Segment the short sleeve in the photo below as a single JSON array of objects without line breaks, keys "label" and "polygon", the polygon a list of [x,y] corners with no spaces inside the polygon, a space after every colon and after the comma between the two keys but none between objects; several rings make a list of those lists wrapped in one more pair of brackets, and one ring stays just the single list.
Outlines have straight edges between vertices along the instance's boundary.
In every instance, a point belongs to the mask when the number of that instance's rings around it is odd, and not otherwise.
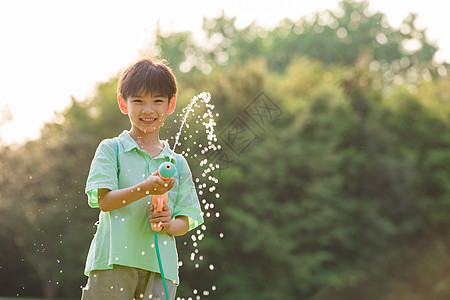
[{"label": "short sleeve", "polygon": [[115,151],[114,141],[110,139],[102,141],[98,147],[95,154],[90,168],[85,191],[88,197],[88,203],[90,207],[94,208],[98,207],[98,189],[105,188],[111,190],[118,190],[118,180],[117,176],[118,170]]},{"label": "short sleeve", "polygon": [[183,164],[181,169],[181,173],[179,176],[179,180],[178,195],[174,207],[173,212],[173,216],[183,215],[189,217],[189,230],[193,229],[198,226],[202,224],[204,221],[197,194],[192,178],[192,175],[187,162],[183,156],[177,155],[180,158],[176,161],[182,161]]}]

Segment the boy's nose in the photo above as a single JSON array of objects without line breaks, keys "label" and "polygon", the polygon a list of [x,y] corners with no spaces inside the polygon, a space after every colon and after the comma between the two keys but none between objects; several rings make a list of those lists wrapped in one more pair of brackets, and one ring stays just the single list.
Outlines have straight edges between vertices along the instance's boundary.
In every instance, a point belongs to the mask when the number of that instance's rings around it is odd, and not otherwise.
[{"label": "boy's nose", "polygon": [[143,112],[145,113],[149,112],[153,112],[153,105],[151,104],[145,104],[143,107]]}]

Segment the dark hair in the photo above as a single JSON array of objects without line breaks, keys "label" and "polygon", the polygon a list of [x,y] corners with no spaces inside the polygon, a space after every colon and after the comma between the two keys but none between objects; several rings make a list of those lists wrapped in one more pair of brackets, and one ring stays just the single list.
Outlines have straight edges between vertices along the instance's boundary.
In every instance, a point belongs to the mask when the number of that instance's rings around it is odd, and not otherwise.
[{"label": "dark hair", "polygon": [[155,95],[167,96],[170,99],[177,94],[177,85],[175,77],[171,69],[165,63],[165,61],[161,60],[155,62],[149,58],[143,58],[132,64],[123,72],[119,80],[117,91],[126,101],[129,96],[135,96],[142,92],[145,94],[151,93]]}]

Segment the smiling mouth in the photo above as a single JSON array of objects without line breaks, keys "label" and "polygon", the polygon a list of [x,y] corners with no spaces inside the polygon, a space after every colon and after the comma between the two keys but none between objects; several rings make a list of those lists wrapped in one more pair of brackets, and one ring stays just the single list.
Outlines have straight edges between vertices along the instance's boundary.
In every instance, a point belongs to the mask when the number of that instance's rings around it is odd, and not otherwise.
[{"label": "smiling mouth", "polygon": [[156,121],[156,118],[140,118],[141,121],[145,123],[152,123]]}]

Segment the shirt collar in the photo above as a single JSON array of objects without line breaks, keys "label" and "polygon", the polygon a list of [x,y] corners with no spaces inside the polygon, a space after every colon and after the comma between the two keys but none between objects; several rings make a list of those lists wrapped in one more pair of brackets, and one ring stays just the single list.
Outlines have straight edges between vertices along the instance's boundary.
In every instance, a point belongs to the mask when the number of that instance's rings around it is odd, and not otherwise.
[{"label": "shirt collar", "polygon": [[[124,130],[118,137],[123,147],[124,151],[124,152],[128,152],[134,150],[132,149],[137,149],[141,150],[135,140],[130,136],[128,131]],[[159,154],[155,157],[153,159],[170,157],[171,156],[173,152],[170,148],[170,147],[167,141],[163,140],[162,142],[164,146],[164,147],[160,154]]]}]

